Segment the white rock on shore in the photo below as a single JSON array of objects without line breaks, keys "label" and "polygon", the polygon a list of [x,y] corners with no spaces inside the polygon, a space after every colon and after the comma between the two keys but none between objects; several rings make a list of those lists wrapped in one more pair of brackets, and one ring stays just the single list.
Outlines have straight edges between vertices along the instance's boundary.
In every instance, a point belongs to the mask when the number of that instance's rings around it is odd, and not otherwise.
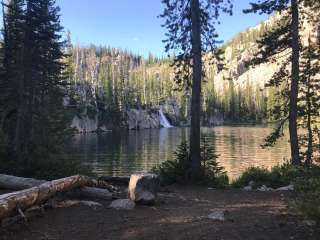
[{"label": "white rock on shore", "polygon": [[152,204],[155,202],[157,195],[158,190],[160,185],[160,181],[158,176],[153,174],[133,174],[130,179],[129,186],[129,190],[128,188],[130,198],[131,200],[141,204]]}]

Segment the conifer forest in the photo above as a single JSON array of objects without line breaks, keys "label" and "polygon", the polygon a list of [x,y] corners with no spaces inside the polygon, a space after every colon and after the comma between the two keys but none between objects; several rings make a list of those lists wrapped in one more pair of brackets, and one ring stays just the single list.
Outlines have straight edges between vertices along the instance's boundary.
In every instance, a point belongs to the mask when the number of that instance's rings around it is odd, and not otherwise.
[{"label": "conifer forest", "polygon": [[315,0],[114,0],[1,0],[0,45],[0,240],[87,239],[253,239],[295,239],[316,240],[320,237],[320,0]]}]

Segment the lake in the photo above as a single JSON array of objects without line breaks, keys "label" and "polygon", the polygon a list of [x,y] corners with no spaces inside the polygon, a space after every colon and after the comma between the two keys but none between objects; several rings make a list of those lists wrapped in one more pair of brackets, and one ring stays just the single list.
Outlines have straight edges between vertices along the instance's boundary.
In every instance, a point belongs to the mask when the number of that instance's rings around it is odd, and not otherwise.
[{"label": "lake", "polygon": [[[98,134],[85,134],[76,136],[68,154],[70,159],[79,159],[85,164],[91,167],[93,172],[99,175],[110,175],[119,176],[128,175],[135,172],[147,171],[164,161],[169,160],[174,158],[174,152],[182,140],[188,139],[189,132],[188,128],[165,128],[159,129],[132,131],[109,132]],[[219,156],[218,160],[225,169],[231,179],[235,179],[245,170],[251,166],[257,166],[269,168],[278,164],[282,163],[289,158],[290,154],[288,139],[281,139],[275,147],[268,149],[263,149],[259,146],[263,143],[263,139],[271,132],[271,127],[261,126],[221,126],[223,127],[203,128],[202,132],[207,134],[209,140]]]}]

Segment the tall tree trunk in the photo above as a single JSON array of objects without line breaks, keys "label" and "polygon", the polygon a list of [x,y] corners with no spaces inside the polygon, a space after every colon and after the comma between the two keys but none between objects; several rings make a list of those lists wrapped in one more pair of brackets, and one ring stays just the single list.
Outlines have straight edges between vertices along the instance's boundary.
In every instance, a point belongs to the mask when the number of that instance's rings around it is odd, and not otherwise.
[{"label": "tall tree trunk", "polygon": [[291,150],[291,160],[293,165],[300,165],[301,163],[299,156],[298,134],[297,133],[297,103],[298,95],[299,73],[299,56],[300,52],[299,47],[299,19],[298,0],[291,0],[292,14],[292,24],[291,28],[292,40],[292,74],[291,81],[290,102],[289,125],[290,138]]},{"label": "tall tree trunk", "polygon": [[191,117],[190,140],[190,156],[191,160],[192,172],[193,178],[199,175],[201,166],[200,159],[200,130],[201,96],[201,91],[202,69],[202,59],[201,38],[200,15],[199,0],[191,0],[192,39],[193,70],[192,83],[192,90],[191,113]]}]

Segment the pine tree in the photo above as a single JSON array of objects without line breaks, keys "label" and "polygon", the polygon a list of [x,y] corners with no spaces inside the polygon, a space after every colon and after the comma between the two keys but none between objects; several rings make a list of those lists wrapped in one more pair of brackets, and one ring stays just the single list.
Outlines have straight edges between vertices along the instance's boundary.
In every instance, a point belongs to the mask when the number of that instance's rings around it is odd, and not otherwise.
[{"label": "pine tree", "polygon": [[3,61],[3,69],[1,77],[1,94],[0,92],[1,100],[1,128],[6,135],[8,140],[8,158],[14,158],[22,160],[27,145],[26,138],[24,138],[22,133],[24,126],[23,125],[25,114],[24,110],[26,101],[25,100],[26,93],[24,92],[23,65],[24,45],[23,47],[25,17],[24,9],[25,3],[21,0],[12,0],[5,2],[7,3],[2,2],[3,8],[3,17],[4,21],[3,32],[4,44],[3,48],[4,52]]},{"label": "pine tree", "polygon": [[166,43],[166,51],[169,52],[172,50],[177,52],[174,65],[175,69],[176,81],[179,85],[192,88],[191,111],[190,146],[191,161],[193,177],[199,175],[201,169],[200,152],[200,124],[201,102],[201,86],[203,70],[202,54],[215,49],[217,41],[216,40],[217,35],[215,26],[221,10],[225,12],[231,13],[230,4],[230,0],[225,1],[221,0],[217,1],[205,1],[193,0],[189,1],[177,0],[161,0],[165,6],[164,13],[160,16],[165,19],[164,27],[168,28],[167,38],[164,42]]},{"label": "pine tree", "polygon": [[[8,10],[4,17],[6,21],[4,34],[5,38],[5,61],[8,63],[4,66],[5,72],[5,76],[9,76],[7,85],[18,95],[9,106],[13,106],[15,116],[11,120],[12,128],[3,127],[6,129],[14,129],[14,131],[7,133],[8,137],[13,143],[11,148],[9,148],[9,152],[17,167],[11,170],[18,174],[29,176],[33,176],[38,172],[40,168],[50,163],[51,156],[60,152],[61,148],[70,135],[69,121],[66,117],[66,112],[63,104],[64,90],[67,84],[67,80],[64,75],[65,67],[63,62],[65,42],[61,40],[61,34],[62,29],[59,19],[59,9],[55,4],[55,0],[30,0],[26,1],[20,1],[20,7],[18,12],[17,1],[12,1],[14,8],[10,5],[7,6]],[[21,24],[21,29],[17,30],[18,23]],[[15,64],[15,69],[11,69],[13,61]],[[17,44],[13,47],[15,43],[15,39],[18,39]],[[16,9],[13,15],[11,9]],[[8,94],[13,94],[9,90]],[[6,119],[9,115],[4,115]]]},{"label": "pine tree", "polygon": [[[289,45],[292,51],[291,56],[291,79],[289,96],[290,100],[289,105],[290,105],[289,112],[289,130],[290,134],[291,156],[291,160],[293,164],[297,165],[301,164],[299,157],[299,146],[298,142],[297,121],[298,116],[297,103],[298,95],[299,71],[299,59],[300,55],[299,40],[299,9],[298,0],[265,0],[261,1],[258,1],[258,3],[251,3],[251,9],[243,11],[247,13],[254,12],[265,13],[269,14],[280,11],[284,11],[288,9],[288,5],[290,4],[290,11],[289,15],[290,21],[289,34],[291,40]],[[272,37],[277,40],[282,41],[283,39],[276,38]],[[265,51],[267,54],[269,52]]]}]

